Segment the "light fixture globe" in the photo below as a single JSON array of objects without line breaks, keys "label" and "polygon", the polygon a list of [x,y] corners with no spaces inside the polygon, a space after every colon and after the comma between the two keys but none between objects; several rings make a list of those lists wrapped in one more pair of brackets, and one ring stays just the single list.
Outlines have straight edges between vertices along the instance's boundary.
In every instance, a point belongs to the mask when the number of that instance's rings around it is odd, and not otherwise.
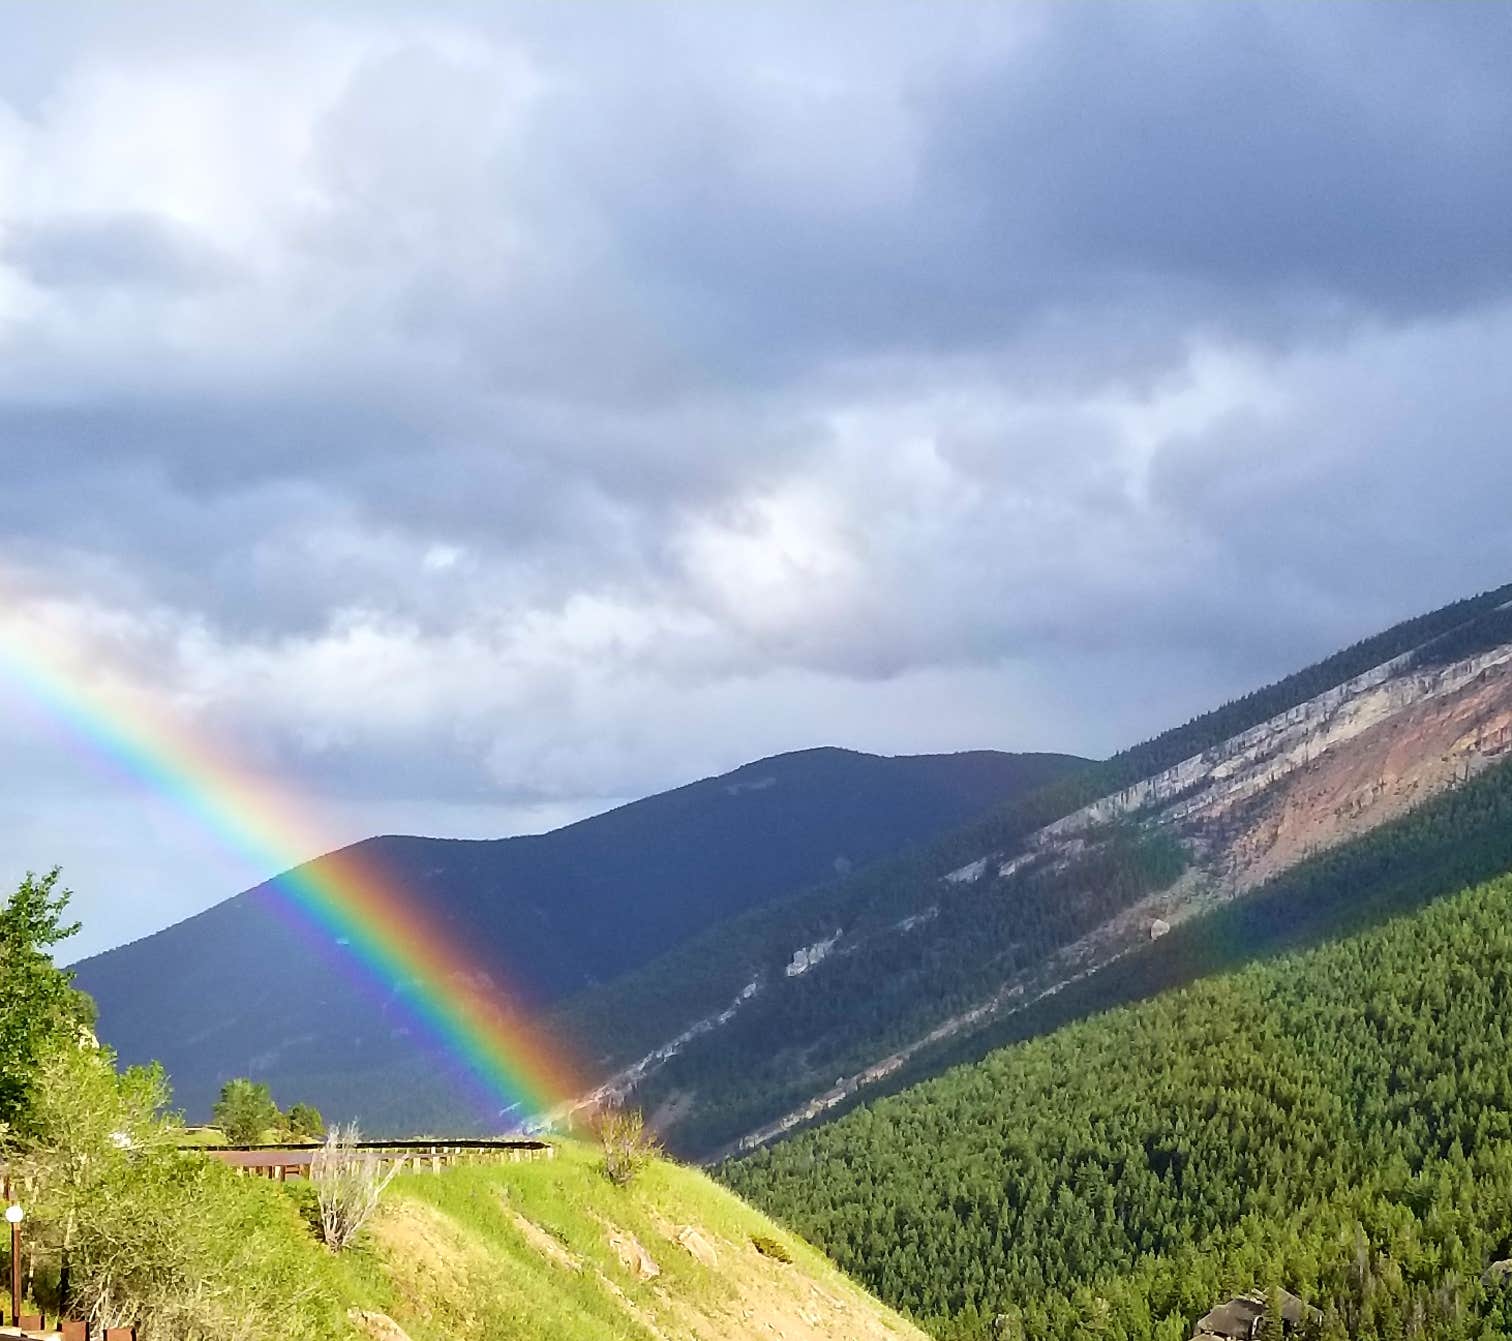
[{"label": "light fixture globe", "polygon": [[24,1218],[24,1212],[22,1207],[18,1204],[11,1204],[6,1209],[4,1214],[6,1221],[12,1224],[19,1224]]}]

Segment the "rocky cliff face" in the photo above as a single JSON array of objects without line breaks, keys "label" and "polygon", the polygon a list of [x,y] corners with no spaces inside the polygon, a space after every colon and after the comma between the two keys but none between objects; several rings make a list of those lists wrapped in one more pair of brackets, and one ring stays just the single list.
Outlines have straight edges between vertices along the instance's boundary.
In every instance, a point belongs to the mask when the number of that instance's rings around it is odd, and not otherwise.
[{"label": "rocky cliff face", "polygon": [[1007,975],[992,994],[825,1089],[717,1153],[751,1149],[835,1108],[929,1049],[1062,990],[1214,905],[1237,898],[1307,857],[1365,833],[1489,767],[1512,748],[1512,643],[1439,665],[1424,666],[1414,654],[1399,656],[1186,760],[1063,817],[1011,848],[985,852],[941,877],[932,898],[945,902],[958,889],[989,884],[994,897],[1015,900],[1023,882],[1048,869],[1071,871],[1091,860],[1113,831],[1132,825],[1175,837],[1191,862],[1178,880],[1130,904],[1031,967]]},{"label": "rocky cliff face", "polygon": [[1128,788],[1090,804],[1033,834],[1021,851],[990,854],[945,878],[955,881],[980,872],[983,861],[996,861],[1001,876],[1012,877],[1038,861],[1076,859],[1089,835],[1114,822],[1133,819],[1157,823],[1183,838],[1221,889],[1236,894],[1296,861],[1392,818],[1446,786],[1471,776],[1507,751],[1512,725],[1512,644],[1429,670],[1414,670],[1409,657],[1397,659]]},{"label": "rocky cliff face", "polygon": [[[1473,702],[1498,701],[1506,691],[1506,675],[1512,647],[1507,645],[1428,672],[1414,670],[1409,657],[1397,659],[1110,797],[1105,797],[1051,825],[1035,836],[1035,847],[1053,846],[1059,839],[1129,815],[1160,810],[1164,822],[1195,831],[1220,820],[1248,800],[1333,752],[1342,751],[1381,728],[1401,727],[1404,714],[1418,721],[1436,716],[1454,719],[1467,693]],[[1479,723],[1471,733],[1460,733],[1450,745],[1465,763],[1500,752],[1496,732]],[[1427,750],[1410,730],[1405,757],[1419,763]],[[1477,719],[1480,710],[1471,707],[1468,717]],[[1426,713],[1421,710],[1429,704],[1441,705]]]}]

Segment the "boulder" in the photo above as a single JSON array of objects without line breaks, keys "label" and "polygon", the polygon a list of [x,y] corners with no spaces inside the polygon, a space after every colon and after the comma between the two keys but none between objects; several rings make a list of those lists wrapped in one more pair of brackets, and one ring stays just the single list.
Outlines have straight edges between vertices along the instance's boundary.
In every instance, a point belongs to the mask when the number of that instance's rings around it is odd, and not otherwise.
[{"label": "boulder", "polygon": [[681,1228],[676,1237],[676,1241],[698,1261],[705,1266],[713,1269],[718,1267],[718,1258],[715,1247],[692,1225]]},{"label": "boulder", "polygon": [[636,1237],[627,1231],[611,1229],[608,1236],[609,1243],[623,1267],[642,1280],[653,1279],[661,1274],[659,1267]]}]

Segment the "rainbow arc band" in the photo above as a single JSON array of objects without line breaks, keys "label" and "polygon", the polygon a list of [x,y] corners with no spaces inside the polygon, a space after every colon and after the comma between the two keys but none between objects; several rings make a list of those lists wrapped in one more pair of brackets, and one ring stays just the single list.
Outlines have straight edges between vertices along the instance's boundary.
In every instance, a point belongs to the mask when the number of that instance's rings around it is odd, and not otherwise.
[{"label": "rainbow arc band", "polygon": [[[361,967],[381,987],[398,993],[428,1037],[481,1086],[494,1118],[511,1115],[511,1125],[528,1126],[580,1088],[571,1062],[513,1006],[490,972],[451,938],[391,874],[353,848],[331,852],[309,825],[310,807],[232,762],[229,752],[188,730],[155,703],[98,689],[98,671],[84,669],[81,649],[39,643],[33,634],[24,646],[0,632],[0,676],[22,689],[93,756],[172,802],[211,831],[226,847],[266,869],[284,872],[269,881],[283,906],[318,937],[323,949]],[[0,582],[0,602],[9,594]]]}]

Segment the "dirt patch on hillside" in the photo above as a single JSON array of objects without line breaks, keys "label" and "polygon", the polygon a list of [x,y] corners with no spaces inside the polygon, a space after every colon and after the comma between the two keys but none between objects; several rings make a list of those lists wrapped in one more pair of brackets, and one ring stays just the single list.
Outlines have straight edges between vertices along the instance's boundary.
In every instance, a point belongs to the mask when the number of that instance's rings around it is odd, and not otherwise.
[{"label": "dirt patch on hillside", "polygon": [[[1512,747],[1512,668],[1499,666],[1462,691],[1413,706],[1328,751],[1285,778],[1242,817],[1238,831],[1220,845],[1234,891],[1243,891],[1307,858],[1394,819],[1448,787],[1488,767]],[[1197,821],[1222,824],[1220,817],[1208,814]]]},{"label": "dirt patch on hillside", "polygon": [[674,1331],[704,1341],[771,1341],[774,1336],[793,1341],[912,1341],[922,1335],[907,1326],[894,1326],[862,1296],[848,1298],[817,1283],[798,1266],[785,1265],[763,1256],[749,1243],[738,1251],[723,1244],[724,1260],[717,1274],[733,1288],[722,1303],[697,1309],[678,1307]]},{"label": "dirt patch on hillside", "polygon": [[[463,1301],[471,1296],[470,1280],[480,1255],[468,1233],[441,1211],[417,1201],[398,1199],[381,1207],[372,1224],[372,1235],[392,1279],[420,1322],[429,1325],[438,1320],[429,1305],[432,1300]],[[445,1322],[449,1325],[460,1320],[449,1312]]]},{"label": "dirt patch on hillside", "polygon": [[601,1215],[594,1213],[593,1218],[604,1230],[607,1243],[620,1267],[638,1280],[648,1281],[661,1276],[661,1268],[634,1233],[617,1225]]},{"label": "dirt patch on hillside", "polygon": [[553,1236],[522,1214],[506,1204],[506,1210],[515,1226],[530,1247],[555,1265],[565,1270],[576,1272],[582,1270],[582,1263]]}]

